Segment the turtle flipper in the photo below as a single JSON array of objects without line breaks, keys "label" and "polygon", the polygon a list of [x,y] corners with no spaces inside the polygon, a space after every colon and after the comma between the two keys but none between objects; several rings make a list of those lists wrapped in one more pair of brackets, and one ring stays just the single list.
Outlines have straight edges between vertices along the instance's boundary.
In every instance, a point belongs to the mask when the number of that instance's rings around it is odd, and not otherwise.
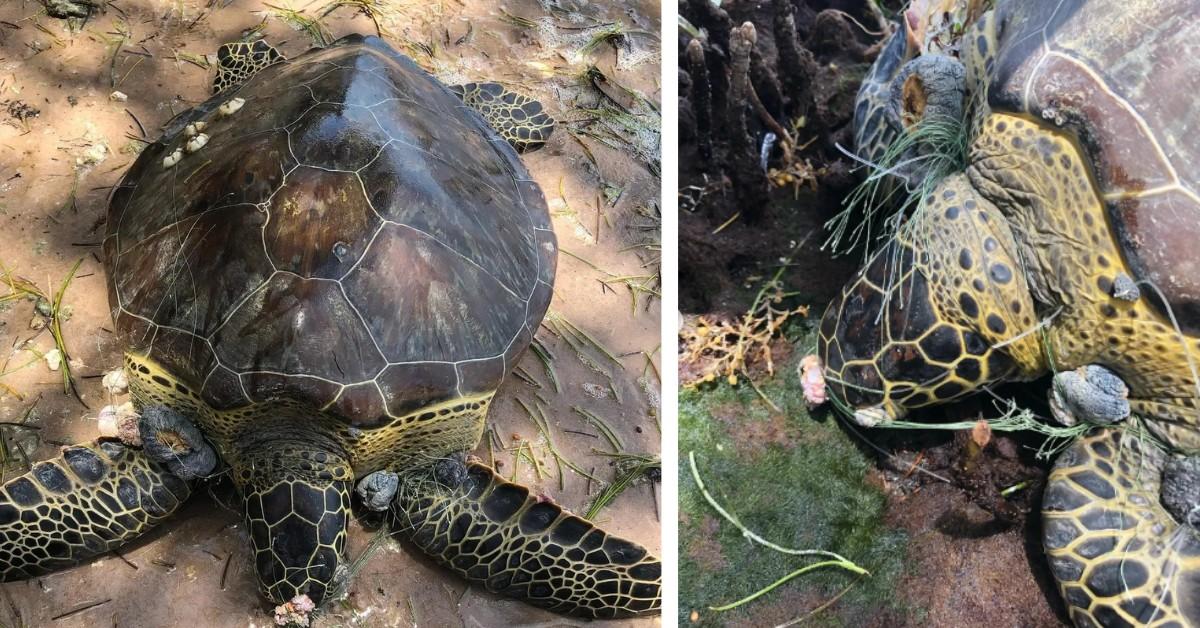
[{"label": "turtle flipper", "polygon": [[891,84],[905,62],[912,57],[915,51],[910,44],[907,20],[902,19],[884,46],[868,74],[864,79],[856,96],[853,125],[856,150],[862,158],[873,163],[880,162],[888,146],[895,141],[902,129],[889,117],[889,106],[891,99]]},{"label": "turtle flipper", "polygon": [[1079,440],[1060,456],[1049,478],[1043,501],[1043,542],[1054,574],[1076,626],[1125,626],[1136,625],[1179,626],[1200,624],[1200,534],[1191,526],[1179,523],[1160,504],[1160,486],[1166,456],[1152,445],[1147,445],[1117,429],[1102,428]]},{"label": "turtle flipper", "polygon": [[24,579],[71,566],[119,547],[146,532],[174,512],[191,495],[189,484],[138,450],[113,440],[65,447],[59,457],[38,463],[26,474],[8,481],[0,489],[0,579],[7,581]]},{"label": "turtle flipper", "polygon": [[251,42],[235,42],[223,44],[217,51],[218,69],[213,86],[213,93],[219,93],[244,82],[255,73],[268,66],[285,60],[285,57],[269,44],[262,40]]},{"label": "turtle flipper", "polygon": [[469,581],[482,584],[490,591],[511,596],[553,611],[591,618],[610,618],[657,612],[661,604],[661,562],[641,546],[606,533],[589,522],[531,494],[527,488],[506,481],[482,464],[470,463],[456,488],[447,486],[444,474],[416,473],[404,474],[391,512],[398,528],[424,551]]},{"label": "turtle flipper", "polygon": [[499,83],[470,83],[450,87],[451,91],[458,95],[468,107],[475,109],[496,132],[520,152],[535,150],[543,146],[553,131],[554,121],[543,109],[541,103],[526,96],[509,90]]}]

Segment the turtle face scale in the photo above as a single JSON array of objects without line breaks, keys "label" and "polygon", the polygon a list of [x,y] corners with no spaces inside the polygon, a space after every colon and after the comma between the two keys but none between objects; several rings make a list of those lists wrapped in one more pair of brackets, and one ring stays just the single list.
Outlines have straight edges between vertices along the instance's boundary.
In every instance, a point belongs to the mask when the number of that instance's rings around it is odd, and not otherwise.
[{"label": "turtle face scale", "polygon": [[[977,325],[981,319],[991,335],[1008,324],[995,313],[984,313],[985,302],[974,286],[988,290],[973,258],[984,254],[991,236],[984,237],[978,249],[953,247],[934,236],[912,240],[898,238],[873,256],[865,268],[828,307],[821,322],[818,349],[833,398],[846,407],[860,424],[868,426],[902,418],[910,409],[954,400],[1013,373],[1014,365],[1006,353],[995,348],[987,336]],[[942,213],[940,222],[968,221],[981,210],[968,210],[944,199],[930,206]]]}]

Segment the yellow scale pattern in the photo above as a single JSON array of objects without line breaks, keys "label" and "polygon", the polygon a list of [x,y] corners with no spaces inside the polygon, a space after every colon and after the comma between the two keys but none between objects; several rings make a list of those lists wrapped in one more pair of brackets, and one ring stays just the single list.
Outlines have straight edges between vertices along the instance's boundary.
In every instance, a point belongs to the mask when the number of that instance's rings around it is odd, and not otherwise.
[{"label": "yellow scale pattern", "polygon": [[[893,244],[878,253],[867,269],[845,290],[840,309],[877,299],[884,309],[877,332],[882,336],[879,350],[869,358],[847,360],[833,378],[847,380],[843,374],[854,368],[877,368],[879,373],[890,373],[889,364],[921,362],[929,368],[910,369],[915,379],[880,378],[880,389],[889,417],[903,416],[905,409],[941,403],[969,394],[985,384],[1003,379],[1033,379],[1047,369],[1038,334],[1033,333],[1037,320],[1028,285],[1016,257],[1016,242],[999,210],[973,190],[964,174],[948,176],[922,203],[920,209],[902,229]],[[826,345],[838,345],[837,337],[822,333]],[[924,312],[915,301],[927,299],[932,312]],[[942,247],[928,247],[929,242],[953,243]]]},{"label": "yellow scale pattern", "polygon": [[1180,628],[1189,624],[1181,609],[1195,609],[1200,589],[1200,539],[1189,527],[1177,525],[1159,503],[1159,479],[1165,455],[1152,448],[1143,448],[1136,439],[1122,440],[1118,430],[1101,429],[1078,441],[1057,460],[1044,497],[1043,520],[1045,545],[1051,566],[1076,625],[1133,625]]},{"label": "yellow scale pattern", "polygon": [[1185,451],[1200,451],[1196,390],[1188,357],[1200,359],[1200,340],[1182,335],[1150,302],[1147,288],[1136,302],[1112,297],[1112,285],[1118,275],[1133,276],[1108,225],[1106,214],[1079,151],[1069,137],[1047,130],[1023,117],[994,113],[984,124],[984,132],[972,147],[970,175],[971,183],[989,197],[1000,199],[1001,209],[1021,241],[1019,253],[1038,300],[1063,307],[1046,329],[1046,352],[1058,371],[1067,370],[1100,362],[1118,373],[1129,387],[1132,412],[1147,419],[1149,428],[1172,446]]},{"label": "yellow scale pattern", "polygon": [[[249,478],[246,461],[265,455],[251,446],[248,451],[241,444],[258,442],[273,432],[286,441],[289,435],[309,433],[332,439],[343,451],[350,468],[329,468],[336,480],[349,480],[383,469],[402,472],[429,464],[452,453],[469,450],[477,444],[484,430],[486,413],[494,392],[445,401],[399,417],[393,417],[391,422],[375,428],[357,428],[321,409],[308,408],[289,400],[264,401],[226,410],[213,409],[200,398],[197,387],[186,384],[163,369],[150,359],[126,352],[125,369],[129,377],[131,392],[138,407],[155,404],[171,407],[196,422],[217,447],[219,454],[234,470],[234,478],[243,482]],[[283,451],[282,456],[291,459],[301,455],[298,447],[296,452]]]},{"label": "yellow scale pattern", "polygon": [[470,83],[450,88],[461,97],[465,105],[478,111],[493,129],[521,153],[541,147],[549,138],[553,131],[555,122],[543,109],[539,102],[519,93],[513,92],[496,83]]},{"label": "yellow scale pattern", "polygon": [[[989,11],[963,36],[972,141],[967,172],[943,180],[897,240],[928,280],[934,321],[924,321],[924,340],[940,326],[951,325],[985,335],[991,352],[1002,352],[1013,368],[1003,379],[1031,379],[1052,369],[1059,372],[1097,363],[1114,370],[1129,387],[1132,412],[1175,451],[1200,453],[1200,417],[1195,364],[1200,361],[1200,339],[1183,334],[1148,300],[1151,290],[1144,285],[1137,300],[1121,300],[1112,293],[1118,276],[1133,277],[1109,223],[1095,180],[1074,138],[1030,116],[989,112],[986,97],[997,48],[997,22]],[[1159,505],[1160,477],[1165,455],[1111,429],[1099,429],[1072,445],[1059,459],[1049,479],[1044,504],[1044,540],[1052,568],[1076,625],[1139,625],[1180,627],[1200,622],[1200,534],[1178,523]],[[906,386],[883,377],[880,386],[892,417],[907,408],[945,400],[935,386],[958,382],[954,373],[904,396]],[[839,309],[855,298],[867,300],[889,288],[870,281],[871,268],[844,292]],[[875,364],[898,344],[888,331],[882,348],[868,364]],[[837,350],[837,330],[822,329],[822,341]],[[907,273],[897,284],[901,291],[913,275]],[[966,198],[974,205],[965,221]],[[835,377],[856,365],[851,360]],[[954,363],[933,361],[947,369]],[[997,374],[984,372],[979,382]],[[884,322],[895,312],[884,310]]]},{"label": "yellow scale pattern", "polygon": [[641,546],[609,534],[587,521],[531,493],[527,488],[508,482],[483,465],[470,464],[463,485],[452,490],[427,477],[408,475],[397,496],[399,507],[391,511],[397,528],[408,533],[416,545],[466,579],[481,583],[490,591],[524,599],[529,603],[561,613],[599,618],[625,617],[659,610],[661,603],[661,562]]},{"label": "yellow scale pattern", "polygon": [[191,490],[186,483],[136,450],[114,441],[65,447],[60,456],[34,465],[30,471],[5,483],[0,489],[0,581],[21,580],[53,571],[110,551],[136,538],[168,517],[185,502]]}]

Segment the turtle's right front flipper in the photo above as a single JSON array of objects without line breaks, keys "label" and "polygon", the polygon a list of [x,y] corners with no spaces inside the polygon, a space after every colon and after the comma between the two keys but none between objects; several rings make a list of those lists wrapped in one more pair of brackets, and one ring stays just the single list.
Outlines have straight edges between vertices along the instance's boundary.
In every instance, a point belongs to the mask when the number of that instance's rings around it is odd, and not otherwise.
[{"label": "turtle's right front flipper", "polygon": [[392,510],[396,525],[421,549],[463,577],[486,588],[556,612],[592,618],[612,618],[657,612],[661,604],[661,562],[640,545],[613,536],[553,503],[529,494],[529,489],[507,481],[482,464],[467,464],[465,476],[451,482],[430,472],[403,475]]},{"label": "turtle's right front flipper", "polygon": [[8,581],[24,579],[67,567],[112,550],[141,535],[173,513],[192,492],[188,484],[140,451],[113,440],[65,447],[59,457],[35,464],[28,473],[8,481],[0,489],[0,580]]}]

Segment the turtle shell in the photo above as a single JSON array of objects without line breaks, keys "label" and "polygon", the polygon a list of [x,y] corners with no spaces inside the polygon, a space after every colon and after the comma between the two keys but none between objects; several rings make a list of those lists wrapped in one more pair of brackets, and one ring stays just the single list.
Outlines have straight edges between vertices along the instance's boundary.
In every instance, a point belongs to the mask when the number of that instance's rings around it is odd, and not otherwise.
[{"label": "turtle shell", "polygon": [[[550,301],[557,249],[544,197],[511,147],[442,84],[378,38],[353,36],[261,70],[239,88],[221,93],[172,122],[162,137],[142,153],[111,197],[104,245],[112,316],[132,352],[143,352],[199,391],[205,402],[218,409],[283,399],[326,410],[356,426],[374,426],[427,405],[462,396],[493,391],[529,343]],[[187,151],[198,121],[209,142],[194,152]],[[182,157],[174,166],[163,160],[182,147]]]},{"label": "turtle shell", "polygon": [[1094,181],[1128,261],[1138,278],[1156,284],[1184,328],[1200,332],[1200,257],[1192,253],[1200,231],[1200,145],[1193,139],[1200,123],[1200,70],[1195,52],[1200,38],[1200,4],[1183,0],[1024,0],[1000,2],[996,10],[997,51],[986,51],[987,41],[971,42],[991,60],[988,99],[993,111],[1023,113],[1072,133],[1092,166]]}]

